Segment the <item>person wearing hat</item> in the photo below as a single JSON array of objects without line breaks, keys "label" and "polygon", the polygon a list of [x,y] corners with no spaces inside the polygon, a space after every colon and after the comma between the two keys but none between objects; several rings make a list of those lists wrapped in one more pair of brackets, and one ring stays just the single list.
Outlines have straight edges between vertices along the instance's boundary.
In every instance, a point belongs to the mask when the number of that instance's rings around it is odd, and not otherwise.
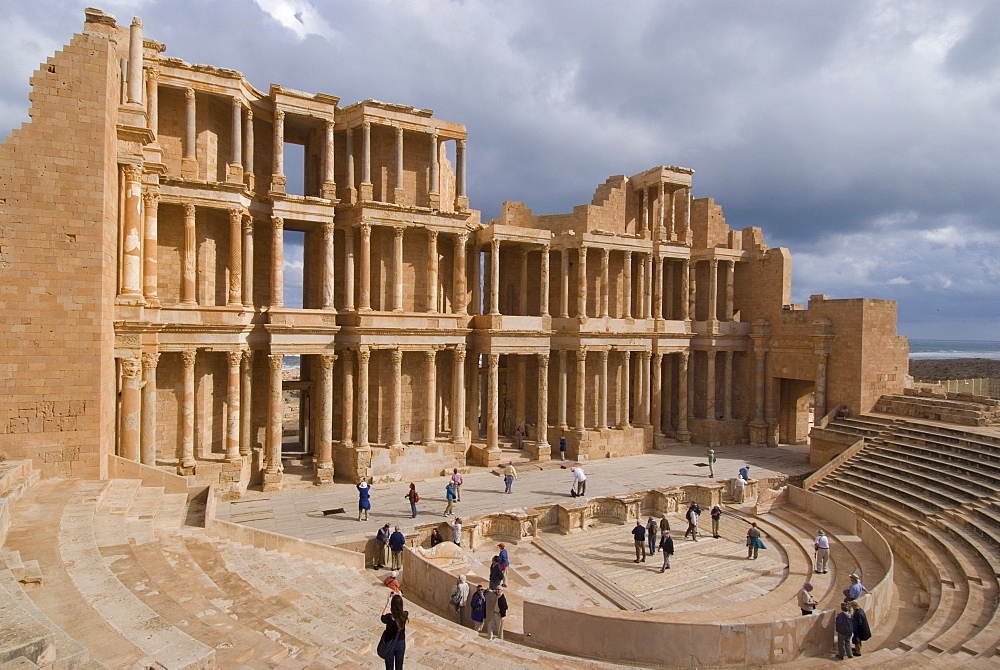
[{"label": "person wearing hat", "polygon": [[761,539],[761,531],[757,526],[756,522],[751,522],[750,526],[747,532],[747,540],[748,554],[747,558],[755,560],[758,558],[758,553],[760,549],[767,549]]},{"label": "person wearing hat", "polygon": [[371,507],[370,497],[371,487],[369,483],[363,479],[356,485],[359,495],[359,512],[358,521],[368,521],[368,514]]},{"label": "person wearing hat", "polygon": [[803,615],[812,615],[818,604],[812,594],[814,586],[810,583],[806,583],[800,591],[798,595],[798,604]]},{"label": "person wearing hat", "polygon": [[395,593],[397,594],[401,594],[399,581],[398,580],[398,572],[395,570],[393,570],[384,578],[383,583]]},{"label": "person wearing hat", "polygon": [[707,458],[709,469],[710,477],[714,479],[714,465],[716,461],[715,453],[713,449],[709,449],[707,452]]},{"label": "person wearing hat", "polygon": [[380,569],[388,565],[390,560],[389,547],[389,540],[392,533],[390,524],[386,523],[377,533],[376,538],[376,544],[375,569]]},{"label": "person wearing hat", "polygon": [[499,555],[498,553],[500,567],[503,576],[502,581],[502,586],[507,588],[506,573],[509,566],[509,556],[504,543],[499,543],[498,546],[500,549]]},{"label": "person wearing hat", "polygon": [[824,530],[820,529],[814,541],[815,557],[815,574],[826,574],[828,570],[828,564],[830,552],[830,548],[829,539],[826,535]]},{"label": "person wearing hat", "polygon": [[850,574],[851,584],[846,590],[845,588],[843,592],[845,596],[845,603],[859,598],[868,591],[861,583],[861,577],[856,574]]}]

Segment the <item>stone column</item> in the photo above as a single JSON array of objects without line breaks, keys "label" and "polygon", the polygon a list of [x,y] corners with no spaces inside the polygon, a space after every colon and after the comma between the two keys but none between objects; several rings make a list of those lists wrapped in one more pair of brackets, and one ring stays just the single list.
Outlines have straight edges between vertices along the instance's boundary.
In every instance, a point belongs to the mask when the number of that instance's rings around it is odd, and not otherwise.
[{"label": "stone column", "polygon": [[632,319],[632,311],[631,307],[632,295],[632,251],[625,251],[624,256],[623,270],[624,272],[623,318],[628,319]]},{"label": "stone column", "polygon": [[727,421],[732,420],[732,384],[733,362],[733,351],[727,349],[724,353],[723,406],[723,419]]},{"label": "stone column", "polygon": [[577,313],[577,318],[586,318],[587,314],[587,270],[586,266],[587,258],[587,247],[583,246],[578,248],[578,258]]},{"label": "stone column", "polygon": [[652,312],[652,298],[653,266],[652,255],[648,253],[644,254],[643,273],[643,287],[644,301],[643,318],[647,319],[651,318]]},{"label": "stone column", "polygon": [[336,200],[335,165],[335,152],[334,121],[330,119],[324,119],[324,126],[323,180],[320,190],[321,197],[332,200]]},{"label": "stone column", "polygon": [[690,290],[688,294],[689,296],[689,305],[688,310],[691,320],[697,320],[697,279],[696,275],[698,262],[691,259],[689,266],[689,282]]},{"label": "stone column", "polygon": [[393,299],[392,310],[395,312],[403,312],[403,242],[404,228],[400,226],[393,228],[393,255],[392,259],[393,263]]},{"label": "stone column", "polygon": [[498,398],[499,390],[499,377],[498,372],[499,354],[491,352],[488,356],[487,407],[487,424],[486,428],[487,448],[491,451],[499,450],[498,418],[499,414]]},{"label": "stone column", "polygon": [[244,180],[251,192],[254,188],[254,134],[253,113],[252,109],[248,107],[245,117],[244,140],[244,151],[243,168]]},{"label": "stone column", "polygon": [[458,345],[454,351],[453,365],[452,418],[452,442],[461,442],[464,438],[464,430],[466,421],[465,412],[465,376],[466,350],[464,345]]},{"label": "stone column", "polygon": [[686,350],[678,353],[679,358],[678,377],[678,408],[676,438],[682,442],[690,442],[691,437],[688,428],[689,402],[688,375],[689,354]]},{"label": "stone column", "polygon": [[195,376],[194,370],[196,358],[196,349],[189,349],[181,352],[182,362],[182,382],[183,394],[181,404],[182,427],[181,432],[181,451],[179,462],[178,475],[190,475],[194,473],[196,463],[194,456]]},{"label": "stone column", "polygon": [[671,320],[675,318],[676,312],[674,305],[674,287],[675,279],[673,269],[673,262],[663,258],[662,272],[662,276],[664,287],[664,303],[662,315],[664,319]]},{"label": "stone column", "polygon": [[466,422],[469,429],[472,441],[478,441],[481,435],[480,420],[482,415],[481,386],[480,355],[471,352],[471,359],[469,363],[466,378],[467,395],[466,400]]},{"label": "stone column", "polygon": [[540,315],[543,317],[549,317],[549,300],[550,268],[549,249],[547,246],[543,246],[540,252]]},{"label": "stone column", "polygon": [[639,213],[637,225],[638,231],[641,235],[647,228],[647,204],[646,199],[647,195],[645,186],[639,189]]},{"label": "stone column", "polygon": [[357,199],[357,192],[355,172],[354,143],[354,128],[347,128],[345,135],[345,155],[346,163],[345,167],[346,173],[345,178],[347,182],[347,202],[354,204]]},{"label": "stone column", "polygon": [[456,186],[455,209],[458,211],[464,211],[468,209],[468,198],[466,192],[466,139],[458,139],[456,143]]},{"label": "stone column", "polygon": [[402,371],[401,366],[403,351],[397,348],[389,350],[392,365],[390,379],[391,394],[390,399],[390,417],[389,438],[388,442],[390,447],[397,447],[402,446],[401,433],[402,393]]},{"label": "stone column", "polygon": [[691,307],[693,293],[690,278],[691,273],[690,269],[693,265],[689,259],[683,259],[681,266],[681,270],[680,277],[681,281],[680,292],[680,306],[681,310],[680,319],[685,320],[693,318]]},{"label": "stone column", "polygon": [[646,426],[650,425],[650,385],[649,381],[650,377],[650,360],[651,356],[649,351],[641,351],[639,354],[639,366],[637,370],[637,385],[639,392],[638,409],[641,425]]},{"label": "stone column", "polygon": [[688,244],[690,244],[692,240],[691,217],[691,208],[692,200],[689,187],[685,187],[683,190],[683,224],[683,241]]},{"label": "stone column", "polygon": [[705,418],[713,422],[717,419],[716,412],[717,385],[716,364],[716,352],[713,348],[705,352],[707,357],[706,374],[706,405]]},{"label": "stone column", "polygon": [[600,270],[601,274],[600,283],[600,316],[607,319],[609,315],[609,251],[606,247],[601,249],[601,266]]},{"label": "stone column", "polygon": [[719,262],[716,258],[709,261],[709,292],[708,321],[718,321],[718,278]]},{"label": "stone column", "polygon": [[661,240],[664,238],[664,232],[665,210],[664,203],[665,201],[664,184],[661,180],[658,184],[657,202],[658,204],[658,219],[655,234],[655,240]]},{"label": "stone column", "polygon": [[232,100],[231,138],[230,159],[227,172],[227,181],[239,183],[242,182],[243,174],[243,166],[242,162],[243,144],[242,135],[243,125],[242,112],[243,108],[240,100],[234,96]]},{"label": "stone column", "polygon": [[630,426],[630,410],[631,396],[630,371],[631,352],[624,350],[621,353],[622,358],[621,367],[621,375],[622,383],[621,387],[618,391],[619,399],[619,404],[622,414],[619,428],[624,428]]},{"label": "stone column", "polygon": [[437,132],[430,133],[429,156],[428,192],[429,198],[429,206],[433,209],[437,209],[440,207],[439,160],[439,138]]},{"label": "stone column", "polygon": [[674,354],[665,354],[663,357],[663,370],[661,378],[661,406],[663,409],[662,414],[665,420],[663,424],[664,432],[665,433],[674,427],[673,416],[673,392],[672,388],[673,378],[673,366]]},{"label": "stone column", "polygon": [[432,445],[436,440],[436,409],[437,391],[436,368],[436,350],[432,349],[424,352],[426,369],[425,409],[423,431],[423,443]]},{"label": "stone column", "polygon": [[654,260],[653,271],[653,319],[660,319],[664,316],[662,308],[663,304],[663,257],[656,256]]},{"label": "stone column", "polygon": [[528,315],[528,263],[527,250],[522,248],[518,252],[520,273],[518,305],[518,314],[524,316]]},{"label": "stone column", "polygon": [[333,386],[335,354],[326,353],[318,355],[319,363],[319,377],[317,386],[318,394],[316,411],[318,415],[316,422],[317,432],[315,454],[315,472],[316,482],[321,484],[332,483],[334,472],[332,453],[333,409]]},{"label": "stone column", "polygon": [[548,353],[537,354],[537,364],[538,380],[537,384],[536,437],[536,442],[541,445],[548,445],[548,439],[547,431],[548,413],[548,379],[549,357]]},{"label": "stone column", "polygon": [[600,364],[599,373],[598,414],[598,424],[599,428],[603,429],[608,427],[608,360],[609,352],[607,349],[598,351]]},{"label": "stone column", "polygon": [[[767,446],[767,423],[765,419],[765,366],[768,347],[764,346],[764,341],[762,337],[752,337],[753,345],[753,351],[755,363],[754,384],[754,403],[753,418],[750,423],[751,445],[757,447]],[[754,324],[755,330],[758,324]]]},{"label": "stone column", "polygon": [[320,309],[331,311],[335,311],[334,296],[335,267],[334,226],[333,221],[322,223],[322,258],[320,296]]},{"label": "stone column", "polygon": [[345,348],[340,355],[342,357],[343,385],[340,405],[342,413],[342,431],[341,444],[349,446],[353,444],[354,434],[354,397],[355,393],[354,378],[354,350]]},{"label": "stone column", "polygon": [[518,353],[515,357],[515,368],[517,372],[515,406],[515,424],[524,427],[526,423],[526,402],[527,394],[526,383],[527,379],[526,372],[526,356]]},{"label": "stone column", "polygon": [[227,410],[225,456],[226,460],[232,462],[240,462],[240,368],[243,356],[241,350],[227,352],[228,371],[227,384]]},{"label": "stone column", "polygon": [[358,349],[358,374],[357,433],[358,437],[357,442],[359,447],[369,447],[369,404],[368,400],[369,390],[369,363],[371,352],[370,347],[363,346]]},{"label": "stone column", "polygon": [[404,193],[403,175],[404,155],[404,132],[402,127],[398,125],[395,128],[396,155],[395,156],[395,179],[393,197],[394,204],[402,204]]},{"label": "stone column", "polygon": [[472,275],[474,279],[472,283],[472,313],[478,315],[483,314],[483,281],[480,280],[483,276],[483,256],[480,244],[473,244]]},{"label": "stone column", "polygon": [[559,427],[563,430],[567,429],[568,425],[567,420],[567,406],[568,402],[567,393],[567,367],[566,362],[567,354],[566,350],[557,350],[558,364],[558,391],[557,418]]},{"label": "stone column", "polygon": [[370,276],[371,260],[371,234],[372,228],[370,224],[363,223],[359,225],[361,232],[359,268],[359,311],[371,311],[371,280]]},{"label": "stone column", "polygon": [[654,435],[662,434],[662,354],[658,353],[652,353],[652,375],[650,399],[651,407],[651,421]]},{"label": "stone column", "polygon": [[282,463],[281,459],[282,449],[283,416],[282,377],[282,368],[283,356],[279,354],[270,354],[268,358],[269,374],[269,410],[267,420],[267,433],[263,480],[263,489],[267,491],[280,490],[282,481]]},{"label": "stone column", "polygon": [[[455,236],[454,261],[453,277],[454,281],[453,313],[466,315],[468,302],[466,282],[467,262],[467,251],[468,233],[463,232]],[[478,284],[478,275],[475,280]]]},{"label": "stone column", "polygon": [[242,254],[243,246],[243,212],[239,209],[229,209],[230,229],[230,238],[229,242],[230,250],[229,269],[228,306],[243,306],[242,290],[243,286],[243,258]]},{"label": "stone column", "polygon": [[147,125],[154,137],[154,142],[158,140],[158,80],[160,72],[159,67],[151,66],[146,71],[147,107]]},{"label": "stone column", "polygon": [[253,297],[253,287],[254,283],[253,268],[253,220],[249,215],[244,214],[241,221],[242,229],[242,239],[243,251],[242,255],[243,271],[242,303],[245,308],[252,309],[254,304]]},{"label": "stone column", "polygon": [[575,428],[580,431],[585,430],[586,374],[586,363],[587,351],[584,347],[575,351],[576,365],[576,405]]},{"label": "stone column", "polygon": [[677,190],[675,189],[670,191],[669,195],[668,214],[667,221],[669,237],[671,241],[676,240],[677,236],[675,218],[675,203]]},{"label": "stone column", "polygon": [[144,233],[143,296],[148,306],[157,307],[161,304],[158,299],[158,270],[157,266],[158,236],[158,203],[159,195],[157,191],[147,190],[143,192]]},{"label": "stone column", "polygon": [[184,139],[182,149],[182,177],[197,177],[196,134],[196,96],[193,88],[184,88],[185,102],[185,122]]},{"label": "stone column", "polygon": [[569,318],[569,251],[566,247],[560,250],[561,265],[560,288],[560,317],[565,318]]},{"label": "stone column", "polygon": [[355,307],[355,267],[354,252],[355,248],[354,241],[355,236],[353,227],[349,227],[345,229],[344,252],[344,273],[343,277],[344,285],[344,309],[347,311],[354,311]]},{"label": "stone column", "polygon": [[127,75],[127,103],[141,105],[143,101],[142,96],[143,41],[141,20],[136,17],[131,22],[129,37],[129,49]]},{"label": "stone column", "polygon": [[439,312],[437,303],[438,297],[439,273],[438,242],[438,232],[434,230],[428,230],[428,255],[427,278],[427,310],[430,314]]},{"label": "stone column", "polygon": [[284,268],[283,255],[283,218],[275,216],[271,216],[272,228],[271,281],[271,308],[284,307],[283,294],[283,272]]},{"label": "stone column", "polygon": [[500,240],[495,238],[491,240],[490,270],[491,274],[490,281],[490,300],[489,313],[492,315],[499,315],[499,309],[500,251]]},{"label": "stone column", "polygon": [[252,427],[251,420],[253,415],[252,408],[252,365],[253,351],[243,349],[241,359],[241,420],[239,452],[241,456],[248,456],[251,452],[251,433]]},{"label": "stone column", "polygon": [[726,291],[725,296],[724,319],[727,321],[732,321],[734,317],[734,287],[735,261],[728,261],[726,268]]},{"label": "stone column", "polygon": [[118,297],[120,301],[134,304],[142,302],[141,282],[142,256],[140,227],[142,218],[142,188],[140,180],[140,167],[132,164],[123,165],[124,181],[123,242],[121,290]]},{"label": "stone column", "polygon": [[360,200],[365,201],[371,201],[373,198],[373,186],[371,180],[371,123],[368,121],[363,121],[362,126],[362,156],[360,194]]},{"label": "stone column", "polygon": [[814,418],[817,423],[827,413],[826,404],[827,370],[828,364],[829,352],[825,350],[817,350],[817,373],[814,398],[815,405],[814,412]]},{"label": "stone column", "polygon": [[282,195],[285,191],[286,179],[283,167],[284,124],[285,112],[281,110],[276,110],[274,114],[273,129],[273,161],[271,191]]},{"label": "stone column", "polygon": [[141,421],[139,445],[140,449],[140,462],[145,465],[156,466],[157,444],[156,434],[157,422],[157,386],[156,376],[159,354],[155,352],[147,352],[142,354],[141,361],[143,376],[143,381],[141,393]]},{"label": "stone column", "polygon": [[184,204],[184,245],[181,262],[182,263],[181,305],[192,306],[196,304],[196,278],[197,274],[196,263],[196,207],[192,204]]}]

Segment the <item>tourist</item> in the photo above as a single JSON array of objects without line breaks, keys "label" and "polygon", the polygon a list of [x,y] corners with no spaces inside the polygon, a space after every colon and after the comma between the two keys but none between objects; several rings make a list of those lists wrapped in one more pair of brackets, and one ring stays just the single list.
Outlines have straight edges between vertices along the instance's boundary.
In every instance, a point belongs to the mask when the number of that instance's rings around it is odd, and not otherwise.
[{"label": "tourist", "polygon": [[390,524],[386,523],[376,534],[375,543],[375,550],[376,552],[374,569],[380,569],[389,564],[389,540],[392,533]]},{"label": "tourist", "polygon": [[861,577],[856,574],[850,574],[851,584],[848,588],[843,590],[843,594],[845,595],[845,602],[856,600],[868,591],[861,583]]},{"label": "tourist", "polygon": [[371,508],[370,495],[371,486],[368,482],[362,479],[357,485],[357,489],[359,494],[359,510],[358,521],[367,521],[370,508]]},{"label": "tourist", "polygon": [[400,584],[398,580],[398,572],[393,569],[383,580],[383,584],[392,590],[395,594],[401,594]]},{"label": "tourist", "polygon": [[837,658],[842,660],[845,656],[848,658],[853,658],[853,651],[851,646],[853,635],[853,628],[852,617],[848,612],[849,608],[847,603],[841,603],[841,611],[837,614],[835,622],[835,628],[837,636]]},{"label": "tourist", "polygon": [[635,562],[639,564],[640,560],[645,563],[646,557],[646,528],[637,520],[636,526],[633,528],[632,533],[634,537],[634,541],[636,556]]},{"label": "tourist", "polygon": [[672,538],[670,537],[669,530],[663,530],[661,534],[659,546],[663,555],[663,564],[660,570],[662,574],[666,569],[670,569],[670,557],[674,552],[674,546]]},{"label": "tourist", "polygon": [[747,558],[755,560],[758,558],[758,551],[761,549],[767,549],[761,539],[761,532],[757,526],[756,522],[751,522],[750,526],[747,532],[747,540],[748,554]]},{"label": "tourist", "polygon": [[513,482],[517,479],[517,473],[515,468],[513,462],[509,462],[504,471],[504,476],[505,492],[508,494],[512,493]]},{"label": "tourist", "polygon": [[443,538],[440,533],[437,527],[432,529],[430,537],[430,544],[432,548],[439,544],[443,542]]},{"label": "tourist", "polygon": [[470,601],[470,619],[472,620],[474,629],[478,632],[482,631],[484,625],[486,606],[484,590],[482,585],[477,585],[476,590],[473,594]]},{"label": "tourist", "polygon": [[744,502],[746,481],[741,477],[735,477],[731,483],[733,501],[741,505]]},{"label": "tourist", "polygon": [[506,599],[501,588],[497,588],[488,592],[486,596],[486,612],[488,616],[487,629],[487,639],[492,641],[495,631],[500,639],[503,640],[503,624],[508,608]]},{"label": "tourist", "polygon": [[655,555],[655,549],[658,543],[658,532],[657,534],[658,524],[652,517],[649,517],[646,527],[646,535],[649,548],[648,553],[651,556]]},{"label": "tourist", "polygon": [[858,601],[852,601],[848,604],[852,614],[852,622],[853,634],[852,638],[853,646],[853,655],[860,656],[863,642],[871,638],[871,631],[866,614]]},{"label": "tourist", "polygon": [[453,588],[450,598],[450,603],[455,609],[457,622],[461,625],[464,625],[464,613],[469,597],[469,587],[466,575],[463,574],[458,577],[458,581]]},{"label": "tourist", "polygon": [[815,559],[815,574],[826,574],[828,570],[828,564],[830,553],[830,548],[829,539],[826,535],[824,530],[820,529],[814,541]]},{"label": "tourist", "polygon": [[411,510],[411,518],[416,518],[417,514],[417,508],[416,506],[420,499],[414,483],[410,483],[408,493],[403,497],[409,501]]},{"label": "tourist", "polygon": [[525,434],[525,428],[519,423],[515,429],[515,437],[518,451],[519,450],[523,449],[523,442]]},{"label": "tourist", "polygon": [[502,573],[502,586],[507,587],[506,575],[509,564],[509,556],[504,543],[499,543],[498,546],[501,549],[498,555],[500,568]]},{"label": "tourist", "polygon": [[749,479],[749,471],[750,465],[745,465],[739,469],[739,477],[748,483]]},{"label": "tourist", "polygon": [[456,502],[461,502],[461,497],[460,493],[463,482],[463,476],[459,472],[457,468],[454,468],[450,481],[454,489],[456,497]]},{"label": "tourist", "polygon": [[490,569],[489,578],[489,589],[494,590],[500,587],[504,580],[503,570],[500,566],[500,559],[499,554],[493,557]]},{"label": "tourist", "polygon": [[587,478],[582,467],[577,466],[570,469],[573,476],[574,487],[573,490],[576,497],[584,496],[586,491],[586,484]]},{"label": "tourist", "polygon": [[722,513],[721,507],[718,505],[714,505],[711,510],[710,513],[712,525],[712,533],[714,538],[720,538],[719,530]]},{"label": "tourist", "polygon": [[689,507],[685,515],[688,525],[684,536],[686,539],[689,535],[693,541],[697,541],[698,527],[698,523],[701,510],[697,503],[692,502]]},{"label": "tourist", "polygon": [[567,447],[567,442],[565,437],[560,437],[559,444],[560,460],[565,460],[565,458]]},{"label": "tourist", "polygon": [[709,468],[710,478],[714,478],[714,467],[716,460],[715,452],[711,448],[707,452],[707,459]]},{"label": "tourist", "polygon": [[448,525],[451,527],[453,535],[453,541],[455,545],[461,546],[462,523],[462,519],[456,517],[453,522],[448,522]]},{"label": "tourist", "polygon": [[405,537],[398,526],[397,526],[389,539],[389,547],[391,555],[392,564],[391,565],[392,569],[397,570],[401,569],[402,553],[406,543]]},{"label": "tourist", "polygon": [[405,651],[405,629],[408,618],[408,612],[403,609],[403,598],[397,594],[393,594],[388,600],[381,616],[381,622],[386,625],[377,648],[378,655],[385,659],[385,666],[387,670],[402,670]]},{"label": "tourist", "polygon": [[660,518],[659,525],[659,529],[661,533],[664,531],[670,531],[670,526],[669,521],[665,515]]},{"label": "tourist", "polygon": [[457,496],[453,484],[449,481],[446,487],[446,498],[447,504],[443,516],[447,516],[452,514],[455,500]]},{"label": "tourist", "polygon": [[812,594],[814,586],[810,583],[806,583],[800,591],[798,595],[798,605],[803,615],[812,615],[818,604]]}]

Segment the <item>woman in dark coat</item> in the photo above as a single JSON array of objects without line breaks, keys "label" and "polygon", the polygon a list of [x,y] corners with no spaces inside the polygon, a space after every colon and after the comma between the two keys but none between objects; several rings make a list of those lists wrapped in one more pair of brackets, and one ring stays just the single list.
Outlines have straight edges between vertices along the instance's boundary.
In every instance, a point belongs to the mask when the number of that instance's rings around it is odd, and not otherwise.
[{"label": "woman in dark coat", "polygon": [[[402,670],[405,651],[405,630],[408,617],[408,612],[403,609],[403,599],[401,595],[395,594],[389,598],[380,620],[386,626],[381,638],[379,645],[387,644],[392,645],[388,655],[384,657],[386,670]],[[387,608],[390,613],[385,613]]]},{"label": "woman in dark coat", "polygon": [[853,635],[852,642],[854,655],[859,656],[861,653],[862,643],[871,638],[871,631],[866,614],[857,601],[850,601],[849,605],[852,611]]}]

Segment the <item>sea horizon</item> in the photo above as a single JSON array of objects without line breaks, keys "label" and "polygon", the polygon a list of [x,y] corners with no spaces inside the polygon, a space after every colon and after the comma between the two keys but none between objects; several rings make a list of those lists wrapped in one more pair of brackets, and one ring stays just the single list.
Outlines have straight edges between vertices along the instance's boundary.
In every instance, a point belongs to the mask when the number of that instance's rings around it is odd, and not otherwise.
[{"label": "sea horizon", "polygon": [[978,340],[938,340],[914,338],[909,338],[910,353],[909,358],[913,360],[979,358],[983,359],[1000,360],[1000,341]]}]

